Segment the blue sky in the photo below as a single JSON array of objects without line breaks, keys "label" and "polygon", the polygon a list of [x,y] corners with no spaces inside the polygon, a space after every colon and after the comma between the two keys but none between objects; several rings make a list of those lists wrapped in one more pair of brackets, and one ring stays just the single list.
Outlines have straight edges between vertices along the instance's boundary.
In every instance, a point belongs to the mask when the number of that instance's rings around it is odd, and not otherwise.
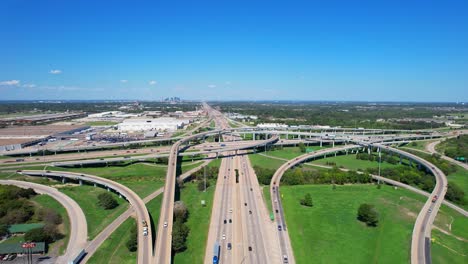
[{"label": "blue sky", "polygon": [[405,101],[468,101],[468,0],[422,1],[374,1],[331,0],[323,1],[201,1],[69,1],[1,0],[0,32],[2,36],[0,43],[0,99],[158,99],[169,96],[203,100],[262,99]]}]

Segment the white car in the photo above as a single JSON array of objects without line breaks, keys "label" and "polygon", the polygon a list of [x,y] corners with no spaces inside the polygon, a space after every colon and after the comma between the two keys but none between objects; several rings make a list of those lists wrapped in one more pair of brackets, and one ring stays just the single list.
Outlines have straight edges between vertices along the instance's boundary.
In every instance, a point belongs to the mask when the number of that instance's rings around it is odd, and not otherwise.
[{"label": "white car", "polygon": [[226,235],[224,233],[222,236],[223,241],[224,240],[226,239]]},{"label": "white car", "polygon": [[231,209],[233,208],[229,209],[229,213],[232,213],[233,210]]},{"label": "white car", "polygon": [[148,231],[146,230],[144,230],[143,233],[144,236],[147,236],[148,235]]},{"label": "white car", "polygon": [[168,225],[167,221],[166,223],[165,221],[163,226],[165,229]]}]

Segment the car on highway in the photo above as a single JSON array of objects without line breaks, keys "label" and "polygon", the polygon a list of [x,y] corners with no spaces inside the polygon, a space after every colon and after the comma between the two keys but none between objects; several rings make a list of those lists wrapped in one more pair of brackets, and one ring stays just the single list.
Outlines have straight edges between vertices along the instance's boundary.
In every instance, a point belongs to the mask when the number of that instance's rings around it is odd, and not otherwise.
[{"label": "car on highway", "polygon": [[283,255],[283,263],[288,263],[288,256],[287,255]]},{"label": "car on highway", "polygon": [[244,203],[245,206],[247,206],[247,203]]},{"label": "car on highway", "polygon": [[232,223],[232,219],[229,219],[229,223]]},{"label": "car on highway", "polygon": [[252,251],[252,247],[250,245],[248,248],[249,251]]},{"label": "car on highway", "polygon": [[163,225],[163,226],[165,229],[168,225],[169,224],[165,221]]},{"label": "car on highway", "polygon": [[232,245],[229,241],[229,243],[227,243],[227,249],[230,250],[232,249]]},{"label": "car on highway", "polygon": [[227,222],[226,218],[225,220],[224,218],[224,224],[228,223]]},{"label": "car on highway", "polygon": [[282,231],[282,229],[281,225],[278,225],[278,231]]},{"label": "car on highway", "polygon": [[143,233],[144,236],[147,236],[148,235],[148,231],[146,230],[144,230]]},{"label": "car on highway", "polygon": [[233,210],[231,209],[233,208],[229,209],[229,213],[232,213]]},{"label": "car on highway", "polygon": [[252,212],[253,211],[249,210],[249,214],[252,214]]},{"label": "car on highway", "polygon": [[222,239],[225,240],[226,239],[226,235],[224,234],[222,234]]},{"label": "car on highway", "polygon": [[430,207],[428,211],[430,214],[432,211],[432,209]]}]

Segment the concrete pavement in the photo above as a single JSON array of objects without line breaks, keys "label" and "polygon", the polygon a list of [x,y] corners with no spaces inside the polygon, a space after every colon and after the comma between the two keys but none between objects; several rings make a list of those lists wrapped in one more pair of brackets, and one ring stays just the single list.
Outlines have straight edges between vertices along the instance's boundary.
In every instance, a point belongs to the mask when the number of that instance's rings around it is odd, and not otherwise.
[{"label": "concrete pavement", "polygon": [[64,206],[68,215],[70,223],[70,234],[68,244],[64,255],[60,256],[57,260],[58,263],[67,263],[75,259],[75,258],[84,248],[87,242],[87,224],[85,216],[79,205],[71,198],[54,188],[47,186],[30,182],[11,180],[0,180],[0,184],[5,185],[13,185],[22,188],[31,188],[40,194],[45,194],[50,196]]}]

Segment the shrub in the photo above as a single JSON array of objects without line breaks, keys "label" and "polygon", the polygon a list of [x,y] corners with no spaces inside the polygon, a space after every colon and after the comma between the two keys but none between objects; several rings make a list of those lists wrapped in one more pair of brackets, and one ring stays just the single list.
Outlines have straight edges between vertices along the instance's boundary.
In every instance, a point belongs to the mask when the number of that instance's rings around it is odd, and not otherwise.
[{"label": "shrub", "polygon": [[102,193],[98,195],[98,205],[102,207],[107,210],[110,209],[112,209],[118,206],[118,203],[111,194],[107,193]]},{"label": "shrub", "polygon": [[366,223],[369,226],[377,226],[379,220],[378,219],[378,213],[373,205],[369,204],[361,204],[358,210],[357,219],[361,221]]}]

